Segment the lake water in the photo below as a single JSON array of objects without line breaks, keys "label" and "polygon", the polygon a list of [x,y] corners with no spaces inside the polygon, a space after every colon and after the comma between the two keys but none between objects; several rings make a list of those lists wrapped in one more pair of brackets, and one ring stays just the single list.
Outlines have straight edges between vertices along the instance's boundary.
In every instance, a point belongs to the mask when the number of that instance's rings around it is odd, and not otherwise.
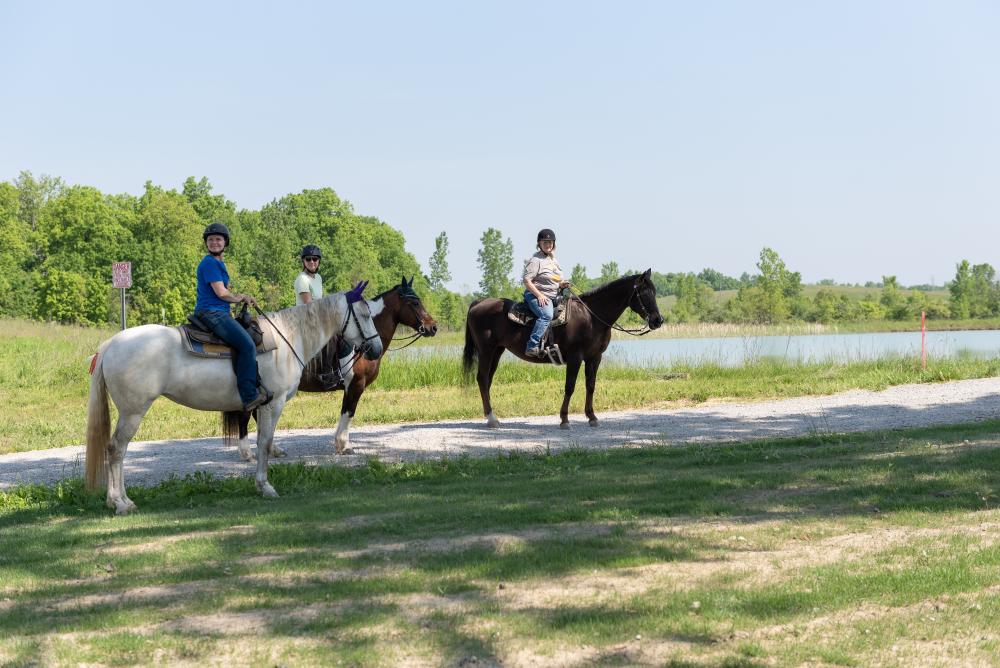
[{"label": "lake water", "polygon": [[[724,366],[736,366],[766,357],[803,362],[833,361],[846,362],[869,360],[885,357],[908,356],[918,359],[921,353],[921,336],[919,332],[912,332],[831,334],[827,335],[804,335],[653,339],[645,338],[612,341],[604,358],[607,363],[648,366],[682,363],[714,363]],[[1000,356],[1000,330],[965,330],[944,332],[928,332],[926,336],[928,358],[944,358],[965,355],[986,358]],[[422,346],[408,350],[418,354],[434,352],[461,355],[461,346]]]}]

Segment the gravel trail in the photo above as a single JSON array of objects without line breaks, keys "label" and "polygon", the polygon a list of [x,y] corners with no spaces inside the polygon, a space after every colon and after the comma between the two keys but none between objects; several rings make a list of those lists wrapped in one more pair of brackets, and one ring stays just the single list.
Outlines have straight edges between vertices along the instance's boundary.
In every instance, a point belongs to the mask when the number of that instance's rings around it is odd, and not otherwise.
[{"label": "gravel trail", "polygon": [[[659,443],[669,444],[747,440],[825,433],[857,432],[973,422],[1000,418],[1000,377],[940,383],[901,385],[879,392],[856,390],[837,394],[748,403],[713,403],[687,408],[617,411],[600,414],[601,427],[590,428],[581,414],[571,415],[571,430],[559,430],[557,416],[501,418],[501,429],[486,429],[484,420],[376,425],[352,428],[351,444],[356,454],[336,457],[331,449],[333,429],[279,430],[275,439],[290,455],[277,462],[297,461],[359,465],[372,456],[390,462],[463,455],[486,456],[516,451],[535,452],[548,448],[555,451],[571,447],[604,448]],[[171,475],[183,476],[201,470],[220,476],[252,476],[256,466],[240,460],[235,447],[225,448],[220,437],[141,442],[131,443],[124,464],[127,485],[152,485]],[[21,483],[53,483],[61,479],[82,476],[83,445],[0,456],[0,491]],[[330,401],[331,410],[339,410],[339,401]]]}]

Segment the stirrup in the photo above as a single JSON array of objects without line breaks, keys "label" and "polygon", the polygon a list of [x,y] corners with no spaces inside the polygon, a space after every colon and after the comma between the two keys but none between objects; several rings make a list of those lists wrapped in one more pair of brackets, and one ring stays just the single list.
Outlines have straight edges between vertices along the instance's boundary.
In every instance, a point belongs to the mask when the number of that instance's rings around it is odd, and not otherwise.
[{"label": "stirrup", "polygon": [[544,349],[544,353],[548,358],[551,364],[558,366],[564,365],[564,361],[558,344],[553,344]]},{"label": "stirrup", "polygon": [[343,385],[343,379],[341,374],[336,370],[321,373],[316,376],[325,390],[329,390],[334,389]]}]

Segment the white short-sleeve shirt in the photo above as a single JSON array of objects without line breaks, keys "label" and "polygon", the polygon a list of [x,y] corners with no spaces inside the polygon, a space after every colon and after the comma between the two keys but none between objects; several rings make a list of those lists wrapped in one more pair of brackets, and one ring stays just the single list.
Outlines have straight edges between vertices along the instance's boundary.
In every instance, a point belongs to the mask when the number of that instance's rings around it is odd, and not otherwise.
[{"label": "white short-sleeve shirt", "polygon": [[294,286],[297,306],[303,304],[301,293],[309,292],[313,300],[321,299],[324,296],[322,278],[320,274],[311,275],[304,271],[296,277]]}]

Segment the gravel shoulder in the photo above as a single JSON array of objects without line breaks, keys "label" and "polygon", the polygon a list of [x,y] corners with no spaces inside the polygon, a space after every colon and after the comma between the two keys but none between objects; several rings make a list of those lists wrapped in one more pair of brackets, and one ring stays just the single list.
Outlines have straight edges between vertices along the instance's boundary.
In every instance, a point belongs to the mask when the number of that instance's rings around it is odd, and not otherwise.
[{"label": "gravel shoulder", "polygon": [[[601,427],[590,428],[582,415],[571,415],[572,429],[558,429],[558,416],[501,417],[501,429],[487,429],[484,420],[376,425],[353,428],[351,434],[352,455],[335,456],[331,445],[334,429],[278,430],[275,441],[289,453],[277,462],[302,461],[315,464],[361,465],[373,456],[387,462],[462,456],[490,456],[511,452],[557,451],[569,448],[635,447],[650,444],[739,441],[829,433],[845,433],[975,422],[1000,418],[1000,377],[940,383],[903,385],[876,392],[858,390],[825,396],[814,396],[749,403],[714,403],[681,409],[616,411],[600,414]],[[201,470],[220,476],[253,476],[255,465],[241,461],[235,447],[224,447],[221,437],[139,442],[131,443],[124,463],[127,485],[152,485],[172,475],[181,477]],[[84,448],[80,445],[0,456],[0,491],[21,483],[53,484],[61,479],[82,476]]]}]

